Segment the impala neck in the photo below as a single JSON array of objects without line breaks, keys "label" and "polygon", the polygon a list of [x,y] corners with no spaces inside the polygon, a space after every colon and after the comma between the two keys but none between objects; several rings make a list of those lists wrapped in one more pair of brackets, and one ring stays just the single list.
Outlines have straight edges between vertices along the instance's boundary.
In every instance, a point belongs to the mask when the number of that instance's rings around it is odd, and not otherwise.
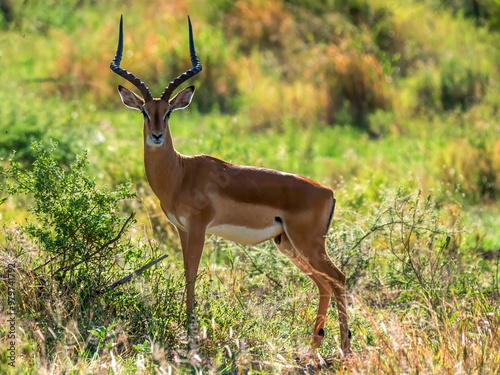
[{"label": "impala neck", "polygon": [[175,184],[179,183],[182,171],[181,168],[181,155],[177,153],[173,146],[172,138],[168,126],[167,127],[165,133],[165,140],[161,147],[155,147],[151,146],[146,143],[146,136],[144,132],[144,157],[145,169],[148,181],[154,193],[161,199],[162,195],[173,191],[175,187]]}]

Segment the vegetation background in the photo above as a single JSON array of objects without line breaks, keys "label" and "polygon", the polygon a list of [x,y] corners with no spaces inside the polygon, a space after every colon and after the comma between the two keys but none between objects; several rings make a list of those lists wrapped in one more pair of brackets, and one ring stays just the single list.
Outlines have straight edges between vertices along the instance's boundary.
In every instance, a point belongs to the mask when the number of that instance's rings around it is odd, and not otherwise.
[{"label": "vegetation background", "polygon": [[[316,1],[255,0],[117,1],[69,0],[25,1],[1,0],[0,5],[0,106],[1,206],[0,260],[2,264],[0,332],[0,372],[13,374],[160,373],[500,373],[500,203],[500,3],[496,0],[338,0]],[[123,107],[115,86],[126,83],[107,68],[114,55],[120,14],[125,20],[125,52],[122,65],[142,78],[157,96],[173,77],[189,67],[186,15],[190,14],[203,70],[192,82],[199,88],[189,109],[172,117],[171,128],[177,150],[185,154],[207,153],[235,163],[263,166],[308,176],[336,190],[337,209],[328,238],[329,253],[347,274],[349,307],[354,355],[340,360],[336,311],[331,309],[324,345],[315,353],[307,352],[316,305],[314,285],[268,243],[250,249],[212,237],[207,241],[197,289],[198,333],[189,339],[185,333],[181,250],[173,227],[168,224],[146,182],[142,162],[142,116]],[[7,264],[16,264],[16,364],[9,367]],[[111,289],[109,285],[163,253],[169,257],[129,283]]]}]

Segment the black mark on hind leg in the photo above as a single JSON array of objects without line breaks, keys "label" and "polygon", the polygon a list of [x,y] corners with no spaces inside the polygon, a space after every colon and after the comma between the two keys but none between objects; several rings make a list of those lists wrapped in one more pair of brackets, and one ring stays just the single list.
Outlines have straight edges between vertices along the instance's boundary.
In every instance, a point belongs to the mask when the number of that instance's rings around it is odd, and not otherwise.
[{"label": "black mark on hind leg", "polygon": [[[278,246],[281,242],[281,234],[280,234],[274,238],[274,241]],[[275,217],[275,221],[280,224],[282,225],[283,222],[281,218],[279,217]]]},{"label": "black mark on hind leg", "polygon": [[325,336],[325,332],[323,328],[320,328],[318,331],[318,336],[324,337]]}]

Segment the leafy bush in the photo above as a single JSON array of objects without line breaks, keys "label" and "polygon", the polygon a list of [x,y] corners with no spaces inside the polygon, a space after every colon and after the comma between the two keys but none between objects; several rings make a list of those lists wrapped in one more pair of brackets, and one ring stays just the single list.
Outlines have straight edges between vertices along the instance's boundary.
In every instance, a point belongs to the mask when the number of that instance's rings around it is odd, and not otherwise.
[{"label": "leafy bush", "polygon": [[[404,189],[400,189],[395,192],[387,191],[380,205],[368,216],[363,217],[350,211],[345,212],[340,219],[335,220],[334,229],[330,231],[328,237],[332,247],[331,254],[339,254],[341,268],[346,272],[348,285],[375,289],[385,286],[399,290],[403,289],[417,293],[423,292],[425,296],[436,296],[445,297],[448,290],[460,282],[456,268],[460,261],[458,252],[458,246],[461,240],[457,217],[448,217],[444,222],[443,216],[431,195],[423,197],[421,192],[410,193]],[[368,281],[371,285],[361,285]],[[378,283],[373,284],[377,279]]]},{"label": "leafy bush", "polygon": [[[21,313],[36,318],[40,326],[53,326],[55,322],[75,318],[81,322],[91,318],[91,307],[98,308],[94,300],[123,270],[117,266],[116,256],[130,253],[131,244],[126,234],[134,220],[134,212],[124,217],[120,208],[123,201],[135,197],[128,185],[121,185],[114,191],[97,188],[95,182],[86,175],[85,170],[88,163],[86,153],[76,156],[76,160],[66,168],[58,164],[54,156],[57,145],[53,142],[48,150],[44,149],[41,142],[34,142],[32,148],[36,158],[31,170],[24,170],[18,162],[12,162],[10,168],[2,170],[4,188],[9,195],[16,196],[27,195],[32,203],[29,209],[31,216],[19,228],[23,236],[28,236],[34,245],[15,251],[14,243],[21,237],[19,231],[4,231],[7,241],[5,259],[10,259],[18,268],[24,281],[24,292],[33,296],[23,301]],[[74,313],[81,310],[86,313]]]},{"label": "leafy bush", "polygon": [[476,0],[472,1],[468,0],[446,0],[444,1],[432,1],[430,2],[434,7],[439,8],[444,6],[450,8],[455,13],[465,17],[474,19],[476,25],[488,25],[493,30],[500,31],[500,4],[495,0]]},{"label": "leafy bush", "polygon": [[375,55],[358,52],[356,49],[344,50],[335,46],[331,46],[325,51],[327,58],[325,67],[325,74],[323,82],[327,84],[327,97],[326,110],[328,123],[335,123],[338,110],[346,103],[348,111],[352,119],[351,123],[363,128],[368,128],[368,115],[378,109],[388,109],[390,106],[383,69]]},{"label": "leafy bush", "polygon": [[270,50],[275,54],[280,55],[285,51],[287,44],[293,43],[293,16],[282,1],[266,1],[252,0],[250,1],[237,1],[226,17],[227,21],[225,26],[227,31],[227,35],[233,35],[238,36],[240,47],[244,54],[249,55],[253,49]]},{"label": "leafy bush", "polygon": [[498,142],[491,144],[481,141],[472,142],[463,138],[461,138],[449,143],[442,151],[437,159],[437,165],[441,171],[441,175],[440,180],[449,186],[451,190],[465,197],[470,201],[486,200],[493,199],[500,193],[498,177],[500,172],[499,155],[499,149]]},{"label": "leafy bush", "polygon": [[481,100],[485,94],[486,89],[488,82],[488,75],[481,72],[471,67],[464,66],[456,59],[452,59],[443,64],[443,70],[441,79],[440,92],[442,107],[445,110],[451,110],[457,108],[462,110],[466,110],[474,104]]}]

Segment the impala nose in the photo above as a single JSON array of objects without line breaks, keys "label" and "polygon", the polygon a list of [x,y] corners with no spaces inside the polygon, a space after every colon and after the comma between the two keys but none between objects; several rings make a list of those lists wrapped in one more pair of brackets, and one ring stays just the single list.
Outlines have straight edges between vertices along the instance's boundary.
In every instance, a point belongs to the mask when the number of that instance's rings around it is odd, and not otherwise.
[{"label": "impala nose", "polygon": [[159,144],[161,144],[163,141],[163,134],[155,135],[157,134],[152,133],[151,136],[153,137],[151,137],[154,143]]}]

